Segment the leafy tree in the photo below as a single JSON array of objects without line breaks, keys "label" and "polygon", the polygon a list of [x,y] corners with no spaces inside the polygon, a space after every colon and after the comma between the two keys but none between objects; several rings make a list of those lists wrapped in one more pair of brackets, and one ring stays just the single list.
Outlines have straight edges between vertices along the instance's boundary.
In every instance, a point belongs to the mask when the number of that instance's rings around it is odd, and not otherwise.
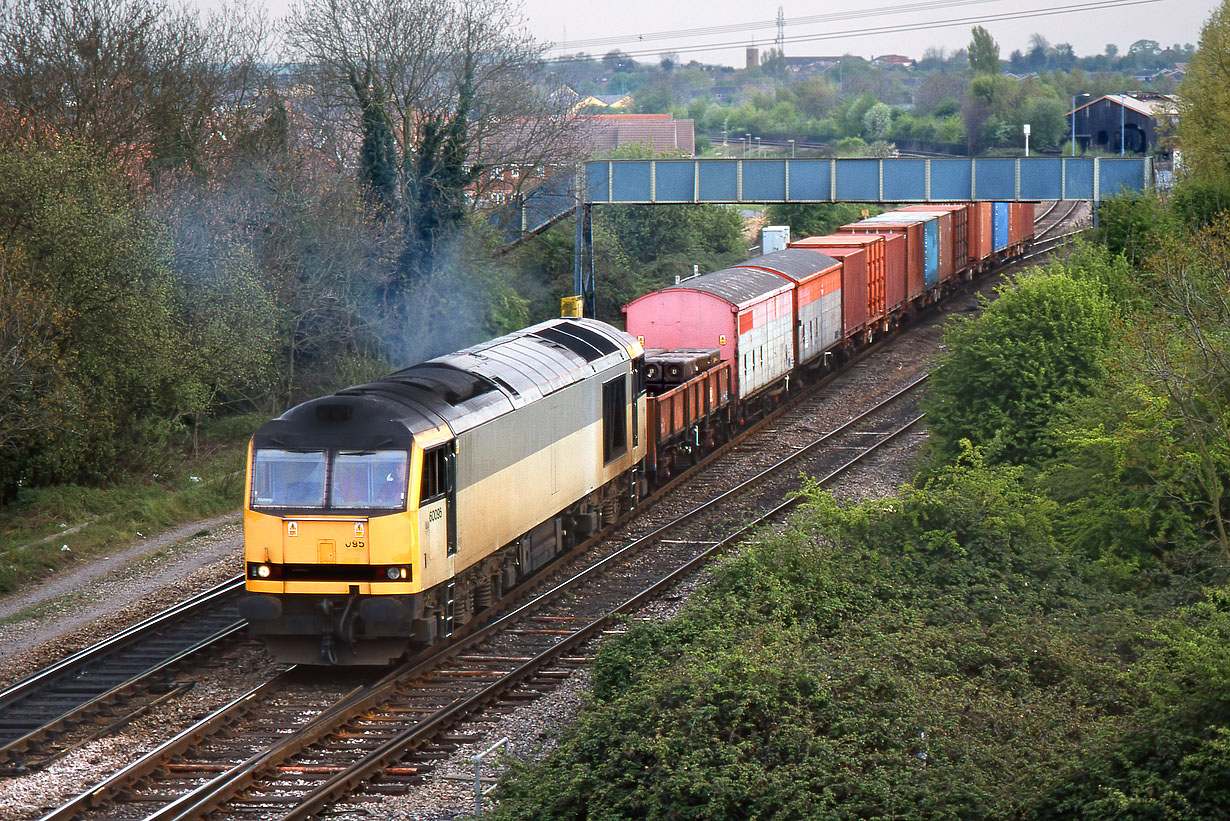
[{"label": "leafy tree", "polygon": [[[1230,127],[1230,67],[1224,57],[1230,50],[1230,0],[1223,0],[1203,26],[1198,50],[1193,56],[1179,90],[1179,133],[1182,144],[1185,164],[1195,175],[1212,179],[1223,179],[1230,175],[1230,160],[1224,150],[1224,135]],[[1133,44],[1128,54],[1136,53],[1138,44]]]},{"label": "leafy tree", "polygon": [[792,87],[792,94],[797,106],[802,113],[811,118],[821,118],[829,114],[832,109],[837,105],[840,95],[840,90],[835,83],[824,77],[813,77]]},{"label": "leafy tree", "polygon": [[881,102],[870,107],[863,116],[861,135],[866,139],[873,140],[880,140],[887,136],[892,124],[892,109],[887,105]]},{"label": "leafy tree", "polygon": [[1226,561],[1230,561],[1230,410],[1230,301],[1226,273],[1230,268],[1230,218],[1222,217],[1193,237],[1194,241],[1168,245],[1163,256],[1168,266],[1157,280],[1156,301],[1171,321],[1163,321],[1146,334],[1140,349],[1143,380],[1165,400],[1165,413],[1182,445],[1187,480],[1192,491],[1186,498],[1201,511],[1198,518],[1214,539]]},{"label": "leafy tree", "polygon": [[1213,223],[1221,215],[1230,210],[1230,180],[1220,177],[1201,177],[1191,176],[1182,180],[1171,190],[1169,198],[1169,210],[1180,223],[1193,230],[1205,227]]},{"label": "leafy tree", "polygon": [[1165,234],[1172,224],[1171,214],[1154,193],[1125,193],[1102,201],[1098,207],[1099,230],[1107,247],[1112,254],[1122,254],[1135,265],[1142,262],[1159,248]]},{"label": "leafy tree", "polygon": [[71,380],[73,354],[64,348],[62,336],[65,318],[52,299],[38,292],[34,283],[27,278],[29,267],[22,248],[0,247],[0,450],[5,456],[0,462],[0,506],[14,499],[21,481],[29,472],[31,460],[41,440],[52,431],[65,431],[81,413],[81,396]]},{"label": "leafy tree", "polygon": [[743,219],[735,209],[714,205],[680,205],[667,207],[630,205],[626,206],[605,206],[595,210],[595,223],[603,225],[617,240],[620,248],[631,264],[641,271],[641,280],[650,286],[646,291],[672,283],[675,277],[691,276],[695,265],[702,274],[722,268],[746,258],[746,244],[742,233]]},{"label": "leafy tree", "polygon": [[932,374],[929,413],[932,447],[943,462],[955,460],[963,438],[986,450],[990,459],[1016,464],[1035,463],[1053,451],[1051,426],[1058,404],[1089,391],[1101,372],[1101,357],[1110,332],[1111,307],[1103,288],[1053,267],[1043,273],[1019,276],[1000,289],[999,296],[983,313],[952,325],[945,333],[946,352]]},{"label": "leafy tree", "polygon": [[[1031,97],[1020,108],[1020,125],[1028,122],[1031,126],[1031,140],[1034,145],[1042,146],[1055,145],[1062,141],[1066,133],[1068,111],[1064,103],[1052,96]],[[1015,130],[1014,138],[1022,132],[1018,126]]]},{"label": "leafy tree", "polygon": [[974,75],[984,74],[997,75],[1001,73],[999,47],[990,33],[983,26],[975,26],[972,30],[972,38],[968,51],[970,68]]},{"label": "leafy tree", "polygon": [[[191,396],[203,375],[185,368],[185,352],[176,315],[170,253],[158,228],[143,217],[129,197],[125,179],[82,146],[70,146],[46,156],[29,149],[11,149],[0,155],[0,228],[5,236],[9,287],[19,301],[5,310],[24,312],[32,345],[25,356],[28,379],[14,398],[23,414],[63,401],[50,427],[19,435],[18,459],[6,465],[6,483],[18,479],[36,484],[101,480],[131,466],[146,465],[160,456],[161,449],[180,416],[192,408]],[[31,299],[47,300],[45,313],[29,303]]]},{"label": "leafy tree", "polygon": [[1051,48],[1048,40],[1042,34],[1036,33],[1030,36],[1030,46],[1027,53],[1027,64],[1030,70],[1040,72],[1048,67]]}]

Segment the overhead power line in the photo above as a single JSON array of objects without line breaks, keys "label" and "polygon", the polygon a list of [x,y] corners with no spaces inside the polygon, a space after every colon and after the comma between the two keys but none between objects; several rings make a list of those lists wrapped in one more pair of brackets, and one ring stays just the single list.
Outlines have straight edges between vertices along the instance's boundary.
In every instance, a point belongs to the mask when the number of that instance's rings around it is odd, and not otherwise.
[{"label": "overhead power line", "polygon": [[[1156,3],[1162,0],[1096,0],[1088,2],[1034,9],[922,22],[894,24],[789,36],[784,38],[786,43],[798,43],[960,26],[975,25],[1021,19],[1052,16]],[[670,50],[677,53],[690,53],[740,47],[748,45],[745,39],[681,46],[672,46]],[[969,5],[998,0],[936,0],[933,6]],[[627,57],[655,56],[661,51],[661,47],[624,51]],[[847,19],[874,15],[878,10],[866,12],[847,12],[825,18]],[[651,35],[639,35],[629,40],[612,40],[612,44],[619,42],[638,42],[650,39]],[[561,56],[549,59],[555,62],[567,62],[571,57]],[[904,7],[914,11],[924,4],[916,4]],[[667,32],[656,33],[666,40]],[[769,21],[766,25],[775,26],[777,21]]]},{"label": "overhead power line", "polygon": [[979,5],[1005,2],[1005,0],[925,0],[921,2],[866,9],[836,12],[793,18],[784,18],[736,23],[625,35],[610,35],[601,37],[569,41],[558,44],[554,47],[573,49],[627,43],[685,39],[714,35],[767,30],[777,27],[780,23],[784,26],[805,26],[851,19],[910,13],[951,7]]}]

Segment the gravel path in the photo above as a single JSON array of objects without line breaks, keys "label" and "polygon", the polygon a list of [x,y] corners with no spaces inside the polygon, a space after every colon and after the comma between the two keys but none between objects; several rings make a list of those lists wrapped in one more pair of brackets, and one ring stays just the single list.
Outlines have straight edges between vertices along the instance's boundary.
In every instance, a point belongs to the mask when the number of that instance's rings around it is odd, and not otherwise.
[{"label": "gravel path", "polygon": [[242,560],[241,515],[237,512],[193,523],[132,543],[104,558],[70,565],[31,588],[0,598],[0,688],[9,685],[61,657],[88,646],[193,594],[211,587],[239,573]]}]

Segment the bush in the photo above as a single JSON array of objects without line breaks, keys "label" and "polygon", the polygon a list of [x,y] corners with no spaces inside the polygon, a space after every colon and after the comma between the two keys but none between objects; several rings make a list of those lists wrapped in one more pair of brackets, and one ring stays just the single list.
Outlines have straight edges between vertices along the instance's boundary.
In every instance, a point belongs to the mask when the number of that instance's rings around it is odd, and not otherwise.
[{"label": "bush", "polygon": [[1049,536],[1047,502],[1022,488],[1020,470],[989,468],[972,457],[896,498],[843,506],[811,487],[801,519],[782,536],[764,537],[715,569],[713,585],[701,590],[683,615],[667,625],[638,625],[601,649],[594,667],[594,701],[542,764],[516,764],[502,788],[494,818],[856,818],[897,816],[1015,818],[1066,769],[1084,742],[1114,725],[1113,709],[1134,699],[1114,653],[1133,627],[1132,600],[1091,597]]},{"label": "bush", "polygon": [[[5,252],[17,266],[8,276],[57,318],[53,327],[34,321],[39,349],[57,363],[49,400],[62,408],[60,422],[23,433],[6,453],[4,483],[98,482],[130,467],[153,464],[161,457],[168,437],[199,394],[202,375],[185,367],[186,352],[178,323],[170,251],[159,228],[143,217],[132,201],[120,175],[86,149],[70,144],[49,155],[17,147],[0,154],[0,224],[5,228]],[[19,401],[18,413],[28,410],[30,397]],[[7,417],[12,408],[3,408],[0,417]]]},{"label": "bush", "polygon": [[1103,288],[1091,278],[1075,278],[1058,266],[1043,273],[1019,276],[1000,289],[999,298],[988,306],[983,314],[954,323],[944,334],[947,350],[932,373],[928,408],[932,455],[943,463],[952,462],[959,453],[963,438],[985,449],[990,460],[1012,464],[1035,463],[1053,452],[1052,422],[1058,406],[1068,399],[1089,393],[1101,374],[1101,358],[1109,337],[1112,308]]}]

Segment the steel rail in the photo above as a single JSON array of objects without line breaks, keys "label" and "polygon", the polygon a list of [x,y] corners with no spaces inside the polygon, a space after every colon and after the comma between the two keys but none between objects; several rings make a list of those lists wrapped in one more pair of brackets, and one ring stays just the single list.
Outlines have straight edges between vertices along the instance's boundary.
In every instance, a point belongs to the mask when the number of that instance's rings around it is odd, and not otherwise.
[{"label": "steel rail", "polygon": [[[31,751],[89,717],[103,712],[167,669],[240,632],[247,622],[237,618],[201,635],[193,635],[192,627],[165,652],[150,653],[152,643],[167,640],[166,632],[188,624],[190,620],[215,611],[220,602],[235,596],[244,583],[239,575],[39,671],[0,694],[0,761],[20,762],[3,770],[13,775],[41,767],[103,733],[115,729],[144,712],[143,707],[57,750],[50,751],[32,766],[26,758]],[[151,654],[156,660],[146,661]]]}]

